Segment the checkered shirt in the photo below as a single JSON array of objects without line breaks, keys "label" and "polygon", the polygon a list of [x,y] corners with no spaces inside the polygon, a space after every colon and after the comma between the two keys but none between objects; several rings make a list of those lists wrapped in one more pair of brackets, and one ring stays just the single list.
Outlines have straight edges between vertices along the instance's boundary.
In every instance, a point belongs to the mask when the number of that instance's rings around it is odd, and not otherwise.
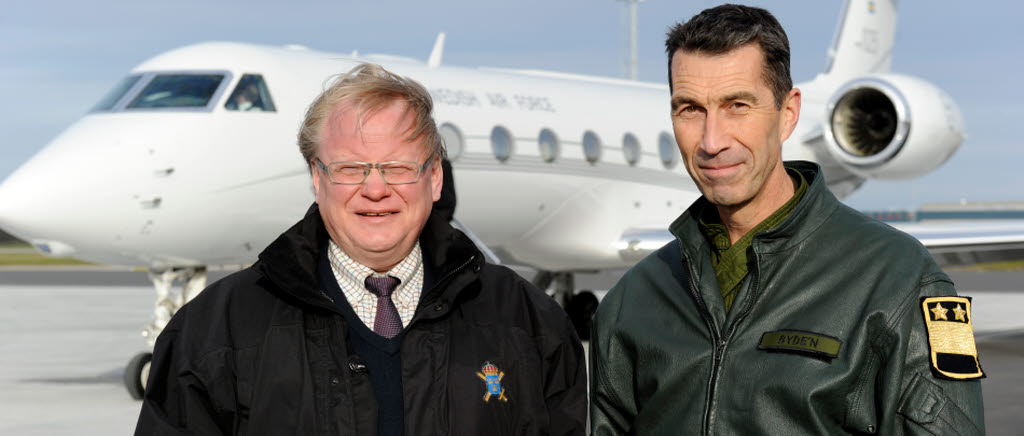
[{"label": "checkered shirt", "polygon": [[365,279],[370,276],[380,276],[389,275],[399,279],[400,283],[391,296],[400,316],[404,328],[410,323],[417,307],[422,290],[423,278],[422,252],[418,241],[408,256],[385,274],[380,274],[350,258],[335,242],[330,240],[328,254],[333,274],[348,302],[365,325],[373,331],[377,306],[377,296],[365,288]]}]

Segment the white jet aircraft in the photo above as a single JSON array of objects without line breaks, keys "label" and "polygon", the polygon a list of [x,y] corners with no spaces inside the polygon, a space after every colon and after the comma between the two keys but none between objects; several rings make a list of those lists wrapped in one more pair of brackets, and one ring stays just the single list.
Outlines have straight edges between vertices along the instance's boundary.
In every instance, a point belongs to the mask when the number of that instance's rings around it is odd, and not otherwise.
[{"label": "white jet aircraft", "polygon": [[[684,170],[670,127],[668,85],[540,71],[442,66],[443,33],[426,63],[392,56],[324,53],[296,46],[276,47],[234,43],[201,43],[163,53],[138,65],[107,96],[0,185],[0,227],[29,242],[43,253],[103,263],[147,267],[157,292],[153,323],[143,332],[151,344],[175,311],[205,286],[207,266],[248,265],[267,244],[301,217],[312,201],[308,164],[301,159],[294,140],[304,109],[331,78],[362,62],[374,62],[424,83],[435,99],[437,119],[453,165],[459,202],[455,221],[486,250],[492,261],[531,266],[540,271],[534,282],[545,289],[552,285],[565,304],[574,292],[573,272],[627,267],[671,238],[666,228],[700,194]],[[918,78],[889,73],[896,17],[893,1],[848,1],[823,73],[800,85],[804,97],[801,121],[783,149],[785,159],[814,160],[823,166],[829,187],[842,198],[870,179],[902,179],[920,176],[939,166],[955,152],[965,135],[958,106],[938,88]],[[923,240],[949,261],[971,257],[995,245],[1002,251],[1022,248],[1024,225],[985,234],[969,228],[961,234],[939,233]],[[131,360],[124,379],[133,396],[141,396],[150,354],[144,352]]]}]

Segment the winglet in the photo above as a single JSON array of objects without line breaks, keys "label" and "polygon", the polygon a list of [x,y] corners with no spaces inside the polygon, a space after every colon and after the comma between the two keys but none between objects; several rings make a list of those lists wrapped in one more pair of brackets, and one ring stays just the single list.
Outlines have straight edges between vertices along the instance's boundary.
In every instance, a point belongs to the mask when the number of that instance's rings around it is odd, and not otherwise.
[{"label": "winglet", "polygon": [[428,60],[428,68],[436,68],[441,65],[444,46],[446,36],[444,32],[440,32],[438,35]]},{"label": "winglet", "polygon": [[827,74],[832,74],[842,78],[847,78],[864,74],[888,72],[892,61],[892,52],[897,15],[896,10],[897,0],[847,0],[846,4],[831,47],[828,53],[828,58],[825,70]]}]

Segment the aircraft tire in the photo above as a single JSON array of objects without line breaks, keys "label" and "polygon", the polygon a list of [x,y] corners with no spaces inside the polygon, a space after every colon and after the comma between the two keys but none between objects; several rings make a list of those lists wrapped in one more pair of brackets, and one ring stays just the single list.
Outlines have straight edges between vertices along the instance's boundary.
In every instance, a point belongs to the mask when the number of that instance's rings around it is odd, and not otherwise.
[{"label": "aircraft tire", "polygon": [[126,388],[133,399],[138,400],[142,400],[149,373],[150,365],[152,358],[152,353],[148,352],[143,352],[134,356],[127,364],[124,374],[124,383]]},{"label": "aircraft tire", "polygon": [[565,309],[580,339],[584,341],[589,340],[591,335],[593,316],[597,309],[599,301],[593,292],[589,291],[580,291],[573,296],[566,306]]}]

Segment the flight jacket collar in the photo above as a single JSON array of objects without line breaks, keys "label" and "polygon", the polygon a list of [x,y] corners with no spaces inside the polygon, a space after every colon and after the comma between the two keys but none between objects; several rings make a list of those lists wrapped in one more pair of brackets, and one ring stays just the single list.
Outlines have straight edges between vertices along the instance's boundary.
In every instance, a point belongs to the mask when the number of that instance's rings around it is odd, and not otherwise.
[{"label": "flight jacket collar", "polygon": [[[760,254],[775,253],[788,250],[798,245],[817,230],[837,209],[841,204],[828,188],[820,166],[815,163],[806,161],[784,161],[784,167],[800,172],[809,183],[808,190],[788,218],[778,225],[755,235],[752,245],[755,252]],[[668,227],[671,232],[680,242],[681,248],[686,257],[692,259],[700,253],[709,251],[708,242],[699,229],[699,218],[703,209],[715,206],[702,196]]]}]

